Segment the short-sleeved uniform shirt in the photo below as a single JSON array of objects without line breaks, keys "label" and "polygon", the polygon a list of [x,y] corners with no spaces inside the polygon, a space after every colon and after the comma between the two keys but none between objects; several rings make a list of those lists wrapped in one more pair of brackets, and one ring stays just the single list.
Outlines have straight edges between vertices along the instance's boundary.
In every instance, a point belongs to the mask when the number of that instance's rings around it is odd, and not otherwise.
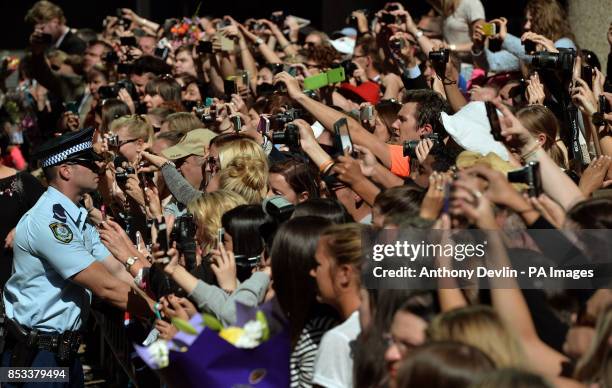
[{"label": "short-sleeved uniform shirt", "polygon": [[5,285],[4,296],[6,315],[24,326],[42,331],[63,332],[69,330],[78,330],[86,319],[91,301],[91,292],[72,281],[72,277],[96,261],[102,261],[111,254],[102,243],[95,227],[87,221],[87,212],[83,207],[79,207],[57,189],[49,187],[34,206],[21,218],[16,228],[13,249],[14,253],[13,274]]}]

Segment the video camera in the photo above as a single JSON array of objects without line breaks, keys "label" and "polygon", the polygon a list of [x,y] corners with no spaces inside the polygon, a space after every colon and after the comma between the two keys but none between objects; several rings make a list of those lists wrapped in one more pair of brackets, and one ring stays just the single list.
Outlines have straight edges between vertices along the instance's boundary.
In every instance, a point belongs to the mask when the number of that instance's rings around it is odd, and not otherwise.
[{"label": "video camera", "polygon": [[295,120],[302,118],[302,111],[299,109],[292,108],[277,114],[270,117],[270,129],[274,131],[284,129],[287,124]]},{"label": "video camera", "polygon": [[531,161],[527,165],[520,169],[508,172],[508,181],[512,183],[522,183],[528,185],[528,195],[531,197],[538,197],[542,192],[542,182],[540,169],[539,162],[535,161]]},{"label": "video camera", "polygon": [[300,140],[299,129],[296,125],[288,123],[284,131],[274,131],[272,134],[272,144],[281,144],[286,145],[292,150],[296,150],[300,148]]},{"label": "video camera", "polygon": [[432,141],[433,145],[429,153],[430,155],[434,155],[439,154],[442,150],[442,143],[438,134],[437,133],[433,133],[420,140],[416,140],[406,141],[403,144],[403,157],[409,157],[415,159],[417,158],[416,152],[416,148],[421,140],[428,139]]},{"label": "video camera", "polygon": [[576,57],[576,52],[572,49],[565,49],[561,48],[558,53],[556,53],[545,51],[536,52],[533,57],[532,64],[536,69],[542,69],[559,70],[564,77],[571,77]]}]

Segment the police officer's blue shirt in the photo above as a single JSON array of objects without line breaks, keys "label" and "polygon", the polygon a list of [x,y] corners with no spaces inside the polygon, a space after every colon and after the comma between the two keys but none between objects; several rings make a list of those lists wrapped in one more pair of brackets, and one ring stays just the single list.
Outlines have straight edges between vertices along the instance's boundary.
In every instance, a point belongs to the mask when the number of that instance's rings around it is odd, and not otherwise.
[{"label": "police officer's blue shirt", "polygon": [[13,251],[13,274],[5,285],[4,300],[7,316],[27,327],[46,331],[63,332],[69,330],[78,330],[86,319],[91,301],[91,292],[72,281],[72,277],[88,267],[97,260],[101,261],[111,255],[101,242],[99,235],[94,226],[87,222],[87,211],[82,207],[77,206],[70,199],[53,187],[49,187],[34,206],[23,216],[16,227]]}]

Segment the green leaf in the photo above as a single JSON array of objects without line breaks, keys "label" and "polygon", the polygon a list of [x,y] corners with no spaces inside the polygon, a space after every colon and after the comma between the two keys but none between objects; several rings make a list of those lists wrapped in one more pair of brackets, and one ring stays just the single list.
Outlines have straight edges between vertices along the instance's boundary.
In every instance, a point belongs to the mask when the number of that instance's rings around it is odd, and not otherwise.
[{"label": "green leaf", "polygon": [[187,334],[196,335],[198,334],[197,330],[188,322],[179,318],[172,318],[171,323],[175,326],[181,331],[187,333]]},{"label": "green leaf", "polygon": [[263,325],[262,341],[266,341],[268,340],[270,336],[270,332],[267,320],[265,314],[261,311],[257,311],[256,316],[257,321],[258,321]]},{"label": "green leaf", "polygon": [[209,314],[203,314],[203,321],[204,325],[212,330],[217,331],[223,330],[223,326],[219,320],[215,317]]}]

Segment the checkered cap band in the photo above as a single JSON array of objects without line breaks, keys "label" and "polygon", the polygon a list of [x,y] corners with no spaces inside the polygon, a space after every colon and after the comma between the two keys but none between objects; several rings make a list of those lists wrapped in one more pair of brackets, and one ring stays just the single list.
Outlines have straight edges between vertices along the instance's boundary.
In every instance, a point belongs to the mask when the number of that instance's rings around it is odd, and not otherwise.
[{"label": "checkered cap band", "polygon": [[59,153],[50,156],[42,161],[41,164],[42,167],[47,167],[55,165],[64,161],[72,155],[92,148],[93,144],[91,140],[75,145]]}]

